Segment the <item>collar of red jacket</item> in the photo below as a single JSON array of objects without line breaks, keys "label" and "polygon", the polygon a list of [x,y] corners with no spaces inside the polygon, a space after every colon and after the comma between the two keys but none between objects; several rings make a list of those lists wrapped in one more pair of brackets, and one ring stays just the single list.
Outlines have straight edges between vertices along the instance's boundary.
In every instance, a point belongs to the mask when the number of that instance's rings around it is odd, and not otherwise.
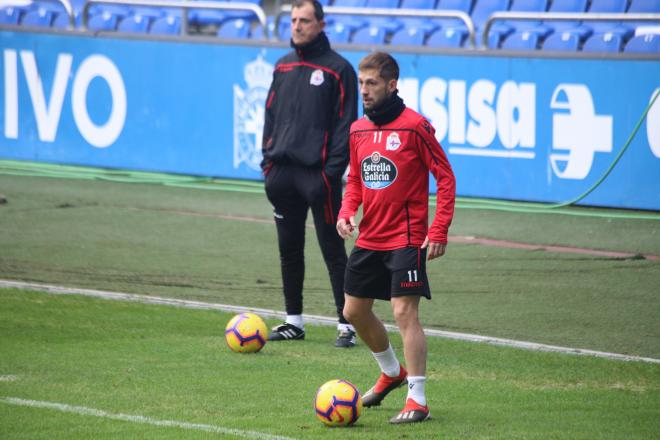
[{"label": "collar of red jacket", "polygon": [[398,90],[395,90],[392,95],[381,103],[378,107],[364,112],[373,123],[379,126],[385,125],[395,120],[403,111],[405,109],[405,105],[402,99],[398,95]]}]

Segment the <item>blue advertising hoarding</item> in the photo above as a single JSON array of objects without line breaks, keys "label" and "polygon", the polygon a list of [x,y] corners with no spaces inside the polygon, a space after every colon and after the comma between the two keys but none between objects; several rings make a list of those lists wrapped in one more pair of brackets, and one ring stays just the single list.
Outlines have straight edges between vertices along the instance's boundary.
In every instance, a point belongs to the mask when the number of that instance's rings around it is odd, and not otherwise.
[{"label": "blue advertising hoarding", "polygon": [[[287,51],[281,47],[118,38],[0,30],[0,76],[0,158],[234,178],[260,179],[260,143],[265,99],[275,61]],[[567,201],[586,191],[609,169],[656,91],[660,90],[660,62],[656,60],[551,58],[393,52],[401,67],[400,91],[405,103],[430,119],[457,175],[457,192],[463,196],[549,202]],[[588,205],[660,210],[660,98],[650,110],[636,137],[606,180],[581,203]],[[364,52],[346,50],[341,53],[356,66]]]}]

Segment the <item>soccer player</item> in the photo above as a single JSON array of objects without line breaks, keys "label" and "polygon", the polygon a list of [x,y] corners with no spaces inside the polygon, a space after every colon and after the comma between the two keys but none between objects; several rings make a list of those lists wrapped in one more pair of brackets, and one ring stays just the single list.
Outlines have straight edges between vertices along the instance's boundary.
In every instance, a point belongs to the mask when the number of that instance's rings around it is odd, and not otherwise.
[{"label": "soccer player", "polygon": [[[355,327],[359,336],[368,346],[380,367],[381,374],[376,383],[363,397],[363,406],[368,407],[378,405],[391,391],[408,382],[408,393],[404,409],[389,421],[395,424],[425,421],[430,417],[425,391],[427,345],[423,329],[419,321],[418,310],[421,297],[431,299],[426,270],[426,262],[445,254],[448,229],[453,218],[455,194],[455,178],[446,156],[434,135],[434,129],[425,118],[406,106],[397,91],[399,68],[394,58],[384,52],[375,52],[362,59],[358,67],[358,80],[365,116],[352,124],[350,132],[350,160],[348,180],[336,228],[340,237],[345,239],[352,235],[357,227],[355,217],[360,204],[363,212],[356,244],[349,257],[345,278],[346,301],[343,314]],[[374,299],[390,300],[395,320],[401,332],[407,370],[398,361],[383,324],[372,310]],[[429,171],[437,180],[437,205],[432,225],[428,227]]]},{"label": "soccer player", "polygon": [[357,80],[354,68],[332,49],[324,32],[323,8],[317,0],[294,0],[291,15],[292,36],[291,45],[294,50],[278,60],[273,75],[273,80],[267,97],[262,147],[266,194],[273,207],[277,231],[285,305],[287,315],[284,323],[275,327],[269,336],[270,341],[304,340],[303,305],[304,255],[306,219],[311,206],[317,237],[328,271],[338,317],[336,347],[354,347],[356,338],[354,329],[342,315],[344,300],[343,284],[347,257],[344,242],[336,233],[335,226],[341,201],[342,177],[348,164],[348,137],[350,126],[357,116]]}]

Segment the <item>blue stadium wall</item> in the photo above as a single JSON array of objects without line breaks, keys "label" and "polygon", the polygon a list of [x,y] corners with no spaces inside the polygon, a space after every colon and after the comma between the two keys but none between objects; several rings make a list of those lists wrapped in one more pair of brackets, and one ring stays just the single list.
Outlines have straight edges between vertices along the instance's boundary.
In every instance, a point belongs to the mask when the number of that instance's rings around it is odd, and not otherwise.
[{"label": "blue stadium wall", "polygon": [[[265,96],[276,60],[288,50],[284,45],[250,43],[229,45],[207,40],[157,40],[0,29],[0,76],[0,158],[245,179],[262,179],[258,168]],[[457,175],[458,193],[462,196],[562,203],[586,191],[610,168],[660,84],[660,60],[654,59],[526,57],[458,52],[430,53],[393,52],[401,65],[400,91],[407,104],[429,117]],[[660,210],[660,102],[659,98],[626,152],[603,184],[579,203],[585,205]],[[348,49],[340,52],[355,65],[366,52]]]}]

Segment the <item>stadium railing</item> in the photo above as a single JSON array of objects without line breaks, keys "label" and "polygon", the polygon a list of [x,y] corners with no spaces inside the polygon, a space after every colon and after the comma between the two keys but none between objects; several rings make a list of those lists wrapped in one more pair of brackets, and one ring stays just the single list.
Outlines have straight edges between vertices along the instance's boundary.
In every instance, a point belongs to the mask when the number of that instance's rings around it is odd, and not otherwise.
[{"label": "stadium railing", "polygon": [[[324,8],[325,14],[359,16],[378,16],[402,18],[455,18],[460,20],[464,23],[468,30],[468,37],[469,45],[472,49],[476,48],[475,27],[469,15],[462,11],[440,10],[397,9],[379,8],[339,7],[329,6]],[[280,40],[279,29],[280,20],[283,15],[290,14],[291,10],[291,5],[283,5],[275,17],[274,30],[275,39]]]},{"label": "stadium railing", "polygon": [[181,8],[183,13],[183,18],[181,21],[181,35],[187,35],[188,31],[187,21],[187,14],[189,9],[201,9],[247,11],[254,13],[263,28],[266,37],[268,37],[268,31],[266,21],[266,14],[262,8],[252,3],[242,2],[222,2],[199,0],[200,1],[177,0],[87,0],[83,9],[82,16],[82,30],[86,32],[89,16],[89,9],[95,4],[108,4],[132,6],[142,6],[176,8]]},{"label": "stadium railing", "polygon": [[481,41],[483,49],[490,49],[488,37],[490,29],[495,22],[500,21],[532,20],[555,21],[565,20],[588,21],[650,21],[660,21],[660,14],[654,13],[546,13],[518,12],[496,12],[491,15],[485,23]]}]

